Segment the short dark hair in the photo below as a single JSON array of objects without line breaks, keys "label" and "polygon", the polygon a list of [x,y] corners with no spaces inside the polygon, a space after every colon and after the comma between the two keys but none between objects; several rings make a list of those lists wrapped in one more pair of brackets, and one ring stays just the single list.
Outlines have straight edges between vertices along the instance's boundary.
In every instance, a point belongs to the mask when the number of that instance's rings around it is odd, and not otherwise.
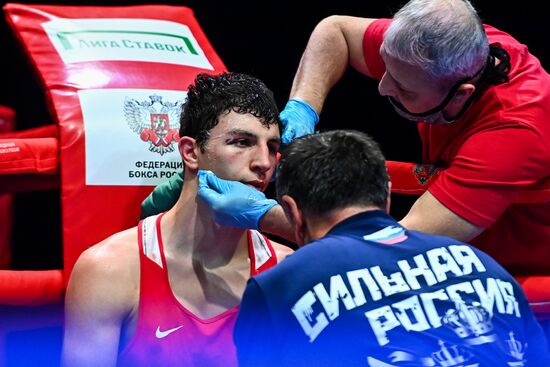
[{"label": "short dark hair", "polygon": [[242,114],[251,114],[260,119],[263,125],[267,127],[273,124],[278,124],[280,129],[279,112],[272,93],[263,82],[256,78],[246,74],[225,72],[217,75],[203,73],[196,76],[194,83],[189,86],[186,100],[182,107],[179,135],[191,137],[195,139],[199,147],[203,149],[209,137],[210,130],[217,125],[222,114],[232,111]]},{"label": "short dark hair", "polygon": [[387,202],[389,175],[386,168],[385,159],[377,143],[365,133],[352,130],[335,130],[322,133],[308,135],[293,141],[283,152],[280,159],[277,172],[276,191],[279,199],[284,195],[289,195],[296,201],[298,208],[308,215],[321,216],[335,209],[341,209],[355,205],[372,205],[384,209]]}]

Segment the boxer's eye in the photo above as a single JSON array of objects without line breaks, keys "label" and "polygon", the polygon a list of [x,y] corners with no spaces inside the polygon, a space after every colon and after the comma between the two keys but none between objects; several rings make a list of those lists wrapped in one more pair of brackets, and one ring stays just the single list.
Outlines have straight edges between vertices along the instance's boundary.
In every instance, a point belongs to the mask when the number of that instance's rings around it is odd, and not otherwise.
[{"label": "boxer's eye", "polygon": [[245,139],[241,138],[239,139],[234,139],[229,142],[230,145],[234,145],[240,147],[248,147],[252,145],[252,143],[249,139]]}]

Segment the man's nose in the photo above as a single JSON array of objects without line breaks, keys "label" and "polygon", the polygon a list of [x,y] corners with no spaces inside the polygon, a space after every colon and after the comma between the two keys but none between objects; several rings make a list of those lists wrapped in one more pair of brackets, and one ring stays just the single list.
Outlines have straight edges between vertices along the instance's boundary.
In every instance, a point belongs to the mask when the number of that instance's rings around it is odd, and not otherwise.
[{"label": "man's nose", "polygon": [[269,147],[266,145],[261,145],[255,150],[253,158],[251,164],[253,170],[259,170],[260,172],[264,172],[270,169],[274,165],[275,159],[275,155],[271,154]]},{"label": "man's nose", "polygon": [[392,83],[386,73],[385,72],[382,78],[379,83],[378,88],[379,94],[383,96],[388,96],[395,97],[395,91]]}]

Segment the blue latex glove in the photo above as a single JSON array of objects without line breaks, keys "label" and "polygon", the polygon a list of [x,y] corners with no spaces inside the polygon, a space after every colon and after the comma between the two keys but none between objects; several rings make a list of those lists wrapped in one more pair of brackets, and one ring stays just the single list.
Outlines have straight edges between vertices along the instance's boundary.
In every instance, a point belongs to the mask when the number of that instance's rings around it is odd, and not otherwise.
[{"label": "blue latex glove", "polygon": [[259,219],[270,209],[278,204],[276,200],[267,199],[263,193],[240,182],[220,179],[215,174],[210,171],[199,170],[198,175],[199,179],[198,192],[199,197],[210,207],[213,212],[215,221],[221,225],[246,229],[259,229]]},{"label": "blue latex glove", "polygon": [[290,99],[287,103],[284,109],[279,116],[283,126],[283,132],[281,138],[283,144],[289,144],[294,139],[314,132],[315,126],[319,120],[319,116],[315,110],[306,102],[298,99]]}]

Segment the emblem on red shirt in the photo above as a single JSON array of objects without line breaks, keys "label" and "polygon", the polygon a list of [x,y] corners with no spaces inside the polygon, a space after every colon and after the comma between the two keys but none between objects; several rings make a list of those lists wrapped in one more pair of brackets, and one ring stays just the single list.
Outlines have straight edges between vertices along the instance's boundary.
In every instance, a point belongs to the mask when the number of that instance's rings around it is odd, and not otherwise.
[{"label": "emblem on red shirt", "polygon": [[435,165],[427,164],[416,164],[413,169],[413,173],[419,184],[423,185],[429,182],[432,177],[436,175],[437,172],[438,174],[438,169]]}]

